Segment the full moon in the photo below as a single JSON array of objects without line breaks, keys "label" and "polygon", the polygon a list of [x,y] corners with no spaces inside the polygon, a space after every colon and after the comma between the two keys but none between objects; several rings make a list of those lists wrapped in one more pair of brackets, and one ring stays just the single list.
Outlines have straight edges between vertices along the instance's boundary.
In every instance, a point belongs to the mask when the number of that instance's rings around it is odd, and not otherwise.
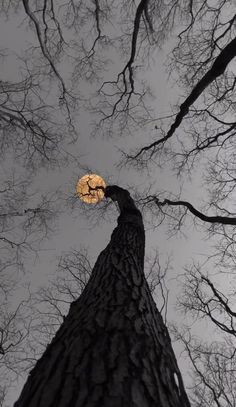
[{"label": "full moon", "polygon": [[[104,189],[101,189],[107,187],[104,181],[99,175],[93,174],[87,174],[78,180],[76,187],[76,192],[79,196],[79,197],[83,202],[90,203],[96,203],[102,200],[104,196]],[[100,186],[101,188],[100,190],[99,188]]]}]

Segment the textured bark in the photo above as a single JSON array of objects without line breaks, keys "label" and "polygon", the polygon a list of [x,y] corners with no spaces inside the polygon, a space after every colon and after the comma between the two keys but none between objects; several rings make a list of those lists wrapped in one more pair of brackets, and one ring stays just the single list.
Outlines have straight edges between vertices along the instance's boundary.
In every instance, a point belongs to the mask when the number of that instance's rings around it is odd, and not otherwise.
[{"label": "textured bark", "polygon": [[141,214],[135,206],[128,192],[115,186],[106,188],[106,195],[118,202],[121,214],[118,219],[118,225],[112,234],[111,240],[105,250],[101,252],[94,267],[90,280],[79,299],[72,303],[68,315],[49,346],[30,374],[19,399],[14,407],[174,407],[190,407],[167,330],[153,300],[143,272],[145,237]]}]

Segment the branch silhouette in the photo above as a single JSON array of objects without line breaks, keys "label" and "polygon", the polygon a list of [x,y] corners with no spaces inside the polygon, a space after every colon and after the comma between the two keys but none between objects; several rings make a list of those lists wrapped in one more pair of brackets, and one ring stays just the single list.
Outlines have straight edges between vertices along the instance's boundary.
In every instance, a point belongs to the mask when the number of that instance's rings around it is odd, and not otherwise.
[{"label": "branch silhouette", "polygon": [[216,223],[230,225],[236,225],[236,219],[235,217],[231,217],[217,216],[219,215],[213,216],[209,216],[204,214],[198,210],[190,203],[186,201],[178,200],[180,201],[174,201],[167,199],[163,199],[165,200],[161,202],[157,197],[154,197],[154,200],[158,207],[159,206],[163,206],[167,205],[172,206],[183,206],[187,208],[193,215],[206,222],[211,223]]},{"label": "branch silhouette", "polygon": [[130,159],[136,159],[142,155],[145,151],[152,150],[149,156],[152,156],[155,151],[155,148],[166,141],[171,138],[176,130],[180,125],[185,117],[188,113],[190,108],[193,104],[208,86],[219,76],[223,74],[228,65],[231,61],[236,55],[236,38],[234,38],[221,52],[215,60],[212,66],[208,71],[196,85],[190,94],[180,106],[179,114],[177,114],[174,122],[169,129],[165,136],[142,148],[134,155],[128,155],[127,157]]}]

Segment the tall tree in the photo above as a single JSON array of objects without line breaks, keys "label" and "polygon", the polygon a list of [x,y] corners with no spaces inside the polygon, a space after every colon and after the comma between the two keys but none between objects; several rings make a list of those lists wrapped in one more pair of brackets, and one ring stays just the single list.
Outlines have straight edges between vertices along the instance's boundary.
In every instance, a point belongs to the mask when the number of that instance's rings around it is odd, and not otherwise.
[{"label": "tall tree", "polygon": [[157,405],[161,407],[173,406],[190,407],[171,344],[169,335],[152,297],[144,275],[144,259],[145,237],[142,215],[135,205],[128,191],[116,186],[106,187],[106,196],[117,202],[120,210],[118,225],[113,232],[110,242],[105,250],[100,254],[92,272],[91,277],[81,296],[71,304],[69,313],[53,340],[30,374],[19,399],[14,407],[49,406],[54,405],[63,407],[71,405],[86,406],[138,406],[142,407]]},{"label": "tall tree", "polygon": [[[173,192],[162,194],[152,188],[143,201],[147,208],[159,215],[160,220],[170,221],[171,233],[179,230],[188,218],[193,218],[195,224],[208,225],[208,231],[217,241],[216,254],[222,263],[233,269],[235,265],[235,213],[234,204],[235,176],[235,67],[235,2],[231,0],[222,0],[213,5],[210,1],[196,2],[189,0],[160,0],[118,1],[96,0],[56,2],[52,0],[45,0],[42,8],[38,1],[17,0],[8,2],[0,1],[0,13],[8,14],[14,8],[35,35],[30,47],[20,58],[24,66],[19,79],[1,77],[0,140],[0,155],[4,157],[8,153],[29,168],[36,169],[42,165],[53,166],[62,159],[62,145],[65,141],[64,134],[74,134],[72,111],[80,94],[80,102],[86,96],[88,106],[100,116],[94,133],[123,134],[145,128],[146,141],[126,155],[129,162],[142,167],[152,165],[154,160],[164,167],[168,161],[178,173],[187,174],[202,157],[210,159],[204,175],[209,193],[208,207],[185,196],[173,197]],[[35,247],[31,245],[32,237],[41,230],[47,235],[49,221],[54,217],[54,211],[45,200],[32,209],[25,193],[25,187],[28,177],[23,176],[16,183],[3,180],[0,193],[2,200],[0,219],[0,246],[4,253],[0,263],[1,287],[7,292],[9,271],[22,266],[21,259],[26,251]],[[155,119],[146,101],[148,87],[142,75],[156,47],[163,44],[172,32],[177,40],[168,60],[169,70],[178,73],[182,91],[186,89],[178,106]],[[0,323],[2,342],[1,358],[6,364],[7,356],[18,343],[11,340],[8,321],[12,316],[7,314]],[[95,99],[84,95],[81,85],[85,79],[98,85]],[[60,111],[66,115],[65,132],[58,123],[54,100],[57,93]],[[71,78],[64,77],[63,67],[65,60],[73,65]],[[109,61],[115,50],[113,75],[108,75]],[[18,229],[23,230],[22,239],[15,239]],[[209,405],[205,391],[203,386],[204,405]],[[52,88],[53,102],[47,97]],[[195,304],[196,290],[190,298]],[[217,396],[214,403],[220,405]],[[3,49],[0,56],[5,56]],[[78,88],[78,94],[73,93]],[[152,136],[154,130],[157,136]]]}]

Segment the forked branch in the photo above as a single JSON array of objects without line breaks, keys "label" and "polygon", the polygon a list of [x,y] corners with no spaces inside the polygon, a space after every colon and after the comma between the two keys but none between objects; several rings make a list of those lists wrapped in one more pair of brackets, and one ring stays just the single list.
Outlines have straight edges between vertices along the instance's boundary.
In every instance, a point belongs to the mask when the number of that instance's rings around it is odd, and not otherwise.
[{"label": "forked branch", "polygon": [[169,129],[165,136],[142,148],[134,155],[128,155],[127,158],[132,160],[133,159],[135,160],[147,151],[150,151],[150,157],[155,153],[158,146],[164,143],[173,136],[175,132],[182,122],[185,117],[188,113],[190,108],[207,87],[219,76],[223,74],[228,65],[231,61],[236,55],[236,38],[234,38],[221,52],[215,60],[212,66],[208,71],[196,85],[190,94],[180,106],[179,112],[176,116],[175,120]]}]

